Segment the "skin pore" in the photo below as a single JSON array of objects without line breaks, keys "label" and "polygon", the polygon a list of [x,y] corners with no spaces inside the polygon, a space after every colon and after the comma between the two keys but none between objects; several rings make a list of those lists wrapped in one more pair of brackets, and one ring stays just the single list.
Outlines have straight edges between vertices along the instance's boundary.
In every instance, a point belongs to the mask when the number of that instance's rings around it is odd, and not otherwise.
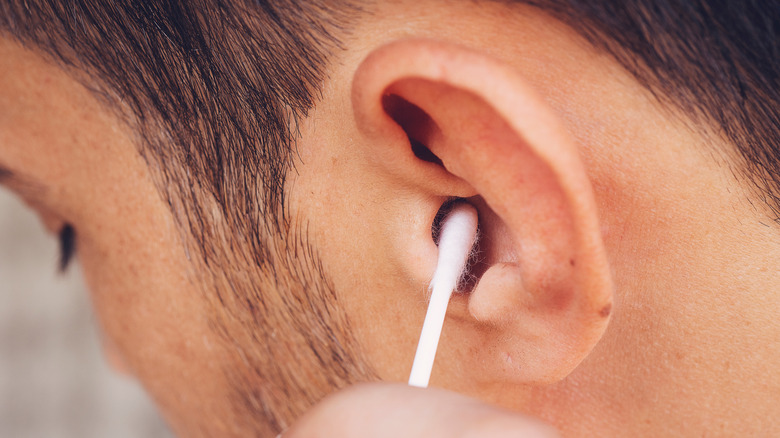
[{"label": "skin pore", "polygon": [[[428,145],[456,176],[440,172],[427,183],[408,176],[397,139],[387,137],[376,119],[360,117],[359,93],[372,94],[355,79],[358,69],[373,77],[366,59],[384,45],[410,37],[446,41],[491,65],[504,66],[537,93],[571,138],[589,184],[612,280],[613,309],[607,330],[570,372],[537,382],[535,377],[494,365],[509,348],[486,340],[509,337],[499,326],[474,320],[467,293],[453,298],[431,384],[544,419],[569,436],[655,436],[673,434],[699,435],[707,429],[724,435],[777,430],[774,407],[765,402],[780,395],[780,383],[773,366],[780,358],[777,342],[778,231],[745,184],[736,180],[730,145],[693,125],[672,108],[661,105],[611,58],[599,52],[564,25],[530,8],[429,2],[425,8],[381,5],[357,25],[329,70],[320,101],[300,127],[296,164],[287,185],[292,231],[288,239],[307,262],[297,277],[292,267],[281,264],[275,281],[240,256],[223,265],[221,274],[246,287],[265,292],[265,306],[281,305],[285,295],[302,304],[303,319],[293,321],[281,313],[264,330],[253,325],[252,312],[232,302],[222,303],[208,290],[227,287],[224,277],[203,275],[204,266],[187,251],[187,242],[138,149],[131,129],[77,81],[41,56],[3,38],[0,84],[0,164],[15,177],[2,180],[40,213],[51,233],[70,223],[76,231],[79,261],[88,283],[100,325],[119,364],[145,384],[176,431],[183,436],[269,435],[288,425],[320,397],[355,380],[406,380],[426,307],[425,289],[436,258],[429,227],[441,204],[452,195],[473,199],[489,235],[525,235],[507,219],[499,200],[512,196],[511,188],[485,194],[479,189],[494,180],[489,170],[456,161],[445,142]],[[342,347],[331,368],[318,368],[314,353],[291,357],[306,342]],[[480,87],[493,83],[493,77],[474,78],[455,72],[461,83],[476,84],[472,94],[497,109],[505,103]],[[441,121],[458,112],[424,100],[416,103]],[[283,364],[277,380],[259,381],[253,368]],[[498,111],[511,127],[518,113]],[[271,247],[272,257],[282,258],[278,239]],[[393,68],[374,59],[376,71]],[[529,306],[504,311],[525,315]],[[309,329],[315,341],[300,338]],[[450,124],[438,123],[446,136]]]}]

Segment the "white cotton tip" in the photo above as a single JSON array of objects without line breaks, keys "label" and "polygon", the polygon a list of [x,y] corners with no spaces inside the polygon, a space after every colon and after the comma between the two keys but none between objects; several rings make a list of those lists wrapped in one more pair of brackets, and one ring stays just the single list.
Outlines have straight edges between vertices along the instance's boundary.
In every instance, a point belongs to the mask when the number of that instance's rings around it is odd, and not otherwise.
[{"label": "white cotton tip", "polygon": [[478,222],[477,210],[471,205],[464,202],[455,205],[442,222],[439,238],[439,252],[437,266],[430,287],[432,291],[430,302],[427,311],[409,379],[409,385],[424,388],[428,386],[447,308],[452,292],[456,288],[465,268],[476,238]]}]

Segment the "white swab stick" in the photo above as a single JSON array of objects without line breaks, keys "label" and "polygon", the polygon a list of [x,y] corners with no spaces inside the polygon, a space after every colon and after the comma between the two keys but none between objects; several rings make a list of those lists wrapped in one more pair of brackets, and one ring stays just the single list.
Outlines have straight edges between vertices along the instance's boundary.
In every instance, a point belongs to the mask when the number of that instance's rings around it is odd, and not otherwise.
[{"label": "white swab stick", "polygon": [[432,291],[430,302],[427,311],[409,379],[409,385],[424,388],[428,386],[447,308],[452,292],[456,287],[465,267],[476,238],[478,218],[476,209],[471,205],[464,202],[455,205],[442,222],[439,238],[439,252],[437,266],[430,287]]}]

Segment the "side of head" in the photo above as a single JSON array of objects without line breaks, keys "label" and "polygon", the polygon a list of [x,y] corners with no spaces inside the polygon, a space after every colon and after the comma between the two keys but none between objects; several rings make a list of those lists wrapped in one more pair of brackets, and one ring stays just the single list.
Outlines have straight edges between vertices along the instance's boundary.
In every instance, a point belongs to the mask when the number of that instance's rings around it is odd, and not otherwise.
[{"label": "side of head", "polygon": [[104,330],[129,370],[144,382],[178,431],[186,435],[273,434],[328,392],[356,381],[406,379],[425,310],[425,292],[437,258],[431,228],[441,206],[462,197],[478,207],[481,238],[466,290],[453,297],[431,383],[538,416],[571,433],[658,435],[665,431],[697,432],[719,425],[725,432],[773,427],[767,400],[780,386],[770,366],[777,361],[778,253],[778,101],[775,17],[750,2],[736,10],[690,2],[654,4],[562,1],[427,3],[155,2],[120,7],[85,1],[69,9],[55,2],[14,2],[2,10],[3,53],[13,59],[0,91],[6,102],[0,165],[48,187],[49,195],[29,201],[55,224],[73,223],[82,262]]},{"label": "side of head", "polygon": [[248,429],[263,435],[275,434],[292,418],[337,387],[368,378],[341,311],[331,303],[334,291],[320,273],[303,218],[291,217],[285,186],[292,167],[297,126],[313,107],[330,53],[339,46],[337,36],[358,11],[353,5],[318,2],[131,2],[11,2],[0,11],[4,60],[3,67],[3,145],[0,149],[0,167],[8,170],[3,181],[17,191],[39,212],[53,233],[70,223],[75,230],[77,250],[112,361],[145,384],[177,432],[185,436],[245,436]]}]

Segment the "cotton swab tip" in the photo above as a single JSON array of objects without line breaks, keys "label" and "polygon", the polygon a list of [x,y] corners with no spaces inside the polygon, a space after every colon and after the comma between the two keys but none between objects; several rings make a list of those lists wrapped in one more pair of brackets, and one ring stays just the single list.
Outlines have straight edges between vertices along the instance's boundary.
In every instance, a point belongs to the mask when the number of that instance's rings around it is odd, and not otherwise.
[{"label": "cotton swab tip", "polygon": [[478,215],[476,209],[468,203],[462,202],[453,206],[442,222],[439,238],[439,252],[437,266],[430,287],[432,294],[423,325],[409,380],[409,386],[427,387],[429,382],[447,308],[451,295],[463,273],[476,239],[478,223]]},{"label": "cotton swab tip", "polygon": [[452,289],[457,288],[457,283],[464,271],[476,238],[478,223],[478,217],[476,209],[470,204],[462,202],[455,205],[442,222],[439,237],[439,252],[436,270],[430,286],[432,290],[435,285],[443,282],[448,285],[453,282]]}]

